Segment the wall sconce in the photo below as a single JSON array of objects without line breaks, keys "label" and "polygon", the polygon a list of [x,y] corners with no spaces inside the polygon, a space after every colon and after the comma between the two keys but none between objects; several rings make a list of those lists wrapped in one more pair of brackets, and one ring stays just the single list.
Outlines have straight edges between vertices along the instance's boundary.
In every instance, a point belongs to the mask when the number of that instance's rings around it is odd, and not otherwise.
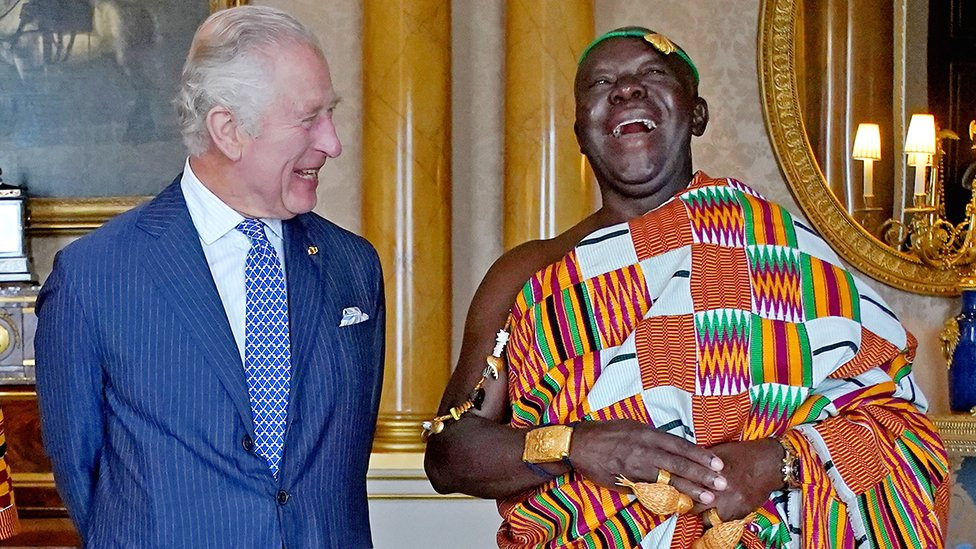
[{"label": "wall sconce", "polygon": [[855,138],[852,153],[852,158],[863,161],[863,195],[866,200],[873,196],[873,162],[881,159],[881,150],[880,129],[878,124],[870,123],[861,123],[858,127]]},{"label": "wall sconce", "polygon": [[[912,114],[907,136],[904,147],[904,153],[909,155],[909,164],[915,166],[915,177],[914,192],[915,196],[925,195],[925,165],[932,165],[931,156],[937,153],[935,122],[934,116],[930,114]],[[926,163],[922,164],[923,154],[930,158]]]},{"label": "wall sconce", "polygon": [[873,232],[875,225],[880,220],[881,208],[873,206],[873,163],[881,158],[881,150],[880,129],[878,124],[870,123],[860,123],[857,129],[851,154],[852,158],[863,162],[863,207],[855,210],[855,219],[870,232]]},{"label": "wall sconce", "polygon": [[[970,412],[976,415],[976,192],[966,207],[966,219],[956,225],[946,218],[944,208],[944,183],[942,179],[942,167],[944,152],[942,140],[960,138],[950,130],[937,131],[934,116],[926,114],[916,114],[912,116],[905,144],[908,165],[915,166],[914,207],[904,209],[910,216],[906,226],[893,219],[885,223],[902,232],[897,247],[904,245],[907,251],[929,265],[956,272],[963,301],[961,314],[946,320],[940,338],[949,370],[949,387],[950,409],[955,412]],[[928,166],[932,167],[931,183],[926,190],[924,174]],[[884,235],[890,244],[894,244],[890,231]]]}]

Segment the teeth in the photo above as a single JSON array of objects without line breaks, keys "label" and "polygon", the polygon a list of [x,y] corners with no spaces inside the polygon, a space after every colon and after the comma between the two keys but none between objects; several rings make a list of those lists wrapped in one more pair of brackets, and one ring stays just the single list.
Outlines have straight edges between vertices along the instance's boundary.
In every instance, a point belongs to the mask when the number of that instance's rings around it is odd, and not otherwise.
[{"label": "teeth", "polygon": [[612,133],[615,138],[619,138],[622,134],[622,127],[632,123],[642,123],[647,127],[649,131],[653,131],[656,127],[656,123],[654,121],[647,119],[630,119],[624,121],[619,124],[613,129]]},{"label": "teeth", "polygon": [[306,177],[310,178],[317,177],[318,169],[307,169],[303,170],[298,170],[297,173],[302,177]]}]

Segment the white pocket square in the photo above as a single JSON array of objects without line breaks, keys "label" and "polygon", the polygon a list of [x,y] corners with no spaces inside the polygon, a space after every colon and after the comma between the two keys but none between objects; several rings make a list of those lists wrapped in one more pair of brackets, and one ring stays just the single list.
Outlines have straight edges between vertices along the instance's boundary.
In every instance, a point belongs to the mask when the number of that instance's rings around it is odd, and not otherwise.
[{"label": "white pocket square", "polygon": [[357,307],[348,307],[343,309],[342,313],[343,315],[339,325],[341,327],[360,323],[365,321],[370,318],[368,314],[363,312]]}]

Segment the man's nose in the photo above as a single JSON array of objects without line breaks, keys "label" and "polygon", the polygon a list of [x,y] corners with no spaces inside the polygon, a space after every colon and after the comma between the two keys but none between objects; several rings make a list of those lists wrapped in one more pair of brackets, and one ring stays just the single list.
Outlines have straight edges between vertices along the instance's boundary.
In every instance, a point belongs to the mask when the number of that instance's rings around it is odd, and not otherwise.
[{"label": "man's nose", "polygon": [[315,147],[326,155],[327,157],[332,158],[338,157],[342,151],[342,145],[338,135],[333,119],[329,118],[322,121],[318,129],[316,136]]},{"label": "man's nose", "polygon": [[615,104],[632,99],[639,99],[647,96],[647,91],[643,85],[636,78],[625,77],[618,80],[612,91],[610,99],[611,103]]}]

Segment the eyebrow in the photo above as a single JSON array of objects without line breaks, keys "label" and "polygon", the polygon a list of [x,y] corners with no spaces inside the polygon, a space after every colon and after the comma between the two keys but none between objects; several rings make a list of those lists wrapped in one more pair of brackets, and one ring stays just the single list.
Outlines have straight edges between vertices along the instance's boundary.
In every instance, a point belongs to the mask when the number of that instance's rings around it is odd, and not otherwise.
[{"label": "eyebrow", "polygon": [[300,110],[301,118],[307,118],[312,116],[316,116],[323,112],[335,108],[343,99],[337,95],[333,95],[331,99],[320,106],[318,105],[309,106]]}]

